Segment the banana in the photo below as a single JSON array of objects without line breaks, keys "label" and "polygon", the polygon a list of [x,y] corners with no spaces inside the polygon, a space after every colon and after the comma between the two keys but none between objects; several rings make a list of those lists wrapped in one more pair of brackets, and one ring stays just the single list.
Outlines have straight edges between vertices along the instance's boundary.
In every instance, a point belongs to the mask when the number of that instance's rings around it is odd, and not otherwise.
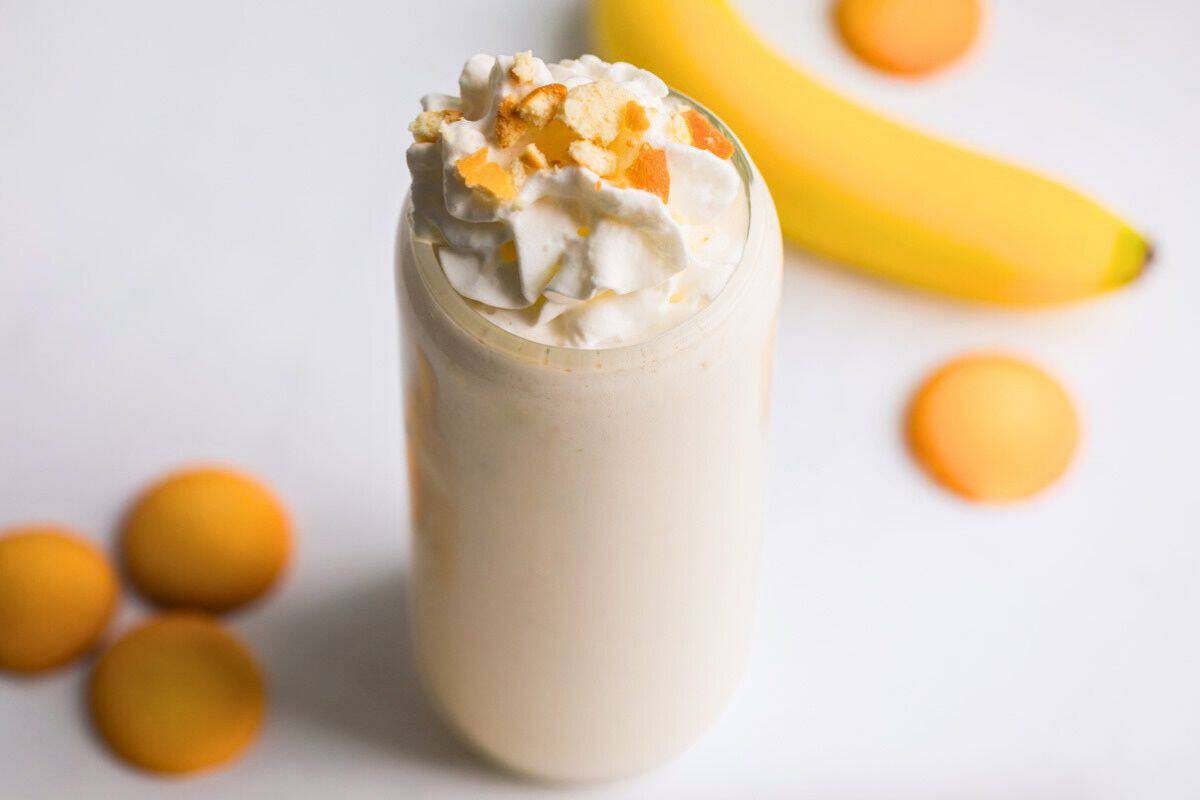
[{"label": "banana", "polygon": [[603,57],[630,62],[656,72],[669,84],[710,107],[741,138],[769,185],[786,235],[816,253],[884,277],[963,298],[1012,305],[1044,305],[1085,297],[1121,286],[1141,274],[1152,254],[1148,241],[1119,217],[1072,189],[1018,167],[945,143],[875,114],[819,84],[769,48],[725,0],[593,0],[592,25]]}]

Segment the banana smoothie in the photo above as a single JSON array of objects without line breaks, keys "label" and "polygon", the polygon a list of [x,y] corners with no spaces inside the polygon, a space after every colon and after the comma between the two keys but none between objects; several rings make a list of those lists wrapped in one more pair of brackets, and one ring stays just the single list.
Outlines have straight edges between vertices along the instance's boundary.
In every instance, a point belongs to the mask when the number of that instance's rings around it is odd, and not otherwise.
[{"label": "banana smoothie", "polygon": [[552,64],[524,52],[513,57],[474,55],[461,72],[458,95],[426,95],[407,156],[413,182],[399,228],[397,268],[403,339],[405,413],[414,543],[411,600],[417,660],[427,690],[451,727],[476,750],[511,770],[543,780],[584,781],[636,774],[690,745],[717,717],[738,681],[753,626],[771,364],[782,255],[778,224],[769,194],[752,163],[721,122],[644,70],[587,56]]}]

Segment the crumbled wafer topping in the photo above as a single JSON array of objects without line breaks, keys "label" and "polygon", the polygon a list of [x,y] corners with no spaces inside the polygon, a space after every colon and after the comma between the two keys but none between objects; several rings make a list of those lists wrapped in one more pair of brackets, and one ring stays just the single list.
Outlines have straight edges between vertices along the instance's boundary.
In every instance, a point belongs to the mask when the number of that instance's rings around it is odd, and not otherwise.
[{"label": "crumbled wafer topping", "polygon": [[522,121],[537,129],[545,127],[558,113],[568,94],[567,88],[563,84],[553,83],[536,88],[521,101],[518,107],[518,113]]},{"label": "crumbled wafer topping", "polygon": [[423,111],[409,124],[409,130],[413,135],[415,140],[419,142],[434,142],[438,140],[442,124],[456,121],[462,118],[461,112],[454,110],[436,110],[432,111]]},{"label": "crumbled wafer topping", "polygon": [[549,163],[543,152],[533,143],[528,143],[520,155],[520,161],[531,171],[548,167]]},{"label": "crumbled wafer topping", "polygon": [[638,133],[643,133],[649,128],[650,124],[645,109],[634,100],[629,100],[622,109],[622,125],[629,130]]},{"label": "crumbled wafer topping", "polygon": [[694,109],[687,109],[682,114],[688,128],[692,145],[709,151],[723,159],[730,159],[735,151],[731,142],[703,115]]},{"label": "crumbled wafer topping", "polygon": [[578,164],[591,170],[599,176],[608,176],[616,170],[617,164],[617,157],[613,152],[586,140],[581,139],[571,143],[568,150],[570,157]]},{"label": "crumbled wafer topping", "polygon": [[488,147],[482,147],[470,155],[456,161],[455,166],[467,187],[481,190],[496,198],[503,200],[512,199],[515,195],[515,187],[510,173],[497,163],[488,160]]},{"label": "crumbled wafer topping", "polygon": [[513,65],[510,70],[511,77],[519,83],[528,83],[534,80],[536,73],[536,65],[531,51],[524,51],[518,53],[514,56]]},{"label": "crumbled wafer topping", "polygon": [[526,124],[519,116],[517,111],[518,103],[512,96],[506,96],[501,102],[497,110],[494,128],[494,134],[498,144],[502,148],[508,148],[517,142],[525,132]]},{"label": "crumbled wafer topping", "polygon": [[738,258],[744,236],[745,192],[730,160],[735,146],[708,117],[668,91],[659,78],[627,64],[607,64],[591,56],[549,64],[526,52],[510,57],[475,56],[468,61],[459,80],[461,96],[429,95],[410,128],[415,139],[408,156],[413,182],[413,235],[439,243],[438,256],[450,284],[493,322],[539,341],[589,347],[632,341],[700,309],[720,290]]},{"label": "crumbled wafer topping", "polygon": [[582,138],[604,145],[611,143],[617,136],[621,119],[621,110],[631,99],[627,93],[617,85],[605,80],[575,86],[568,93],[562,108],[562,117],[566,124]]},{"label": "crumbled wafer topping", "polygon": [[629,167],[625,171],[625,177],[631,187],[646,191],[657,196],[665,203],[669,201],[670,179],[665,150],[645,144]]},{"label": "crumbled wafer topping", "polygon": [[683,113],[681,110],[676,110],[671,114],[670,118],[668,135],[673,142],[684,145],[692,145],[692,139],[691,132]]}]

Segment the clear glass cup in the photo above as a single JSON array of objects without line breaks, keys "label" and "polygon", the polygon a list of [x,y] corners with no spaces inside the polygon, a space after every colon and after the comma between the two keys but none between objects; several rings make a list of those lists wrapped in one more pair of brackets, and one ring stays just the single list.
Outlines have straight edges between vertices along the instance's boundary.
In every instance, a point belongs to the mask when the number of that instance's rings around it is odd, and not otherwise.
[{"label": "clear glass cup", "polygon": [[744,254],[725,288],[707,308],[644,344],[593,350],[547,346],[509,334],[477,314],[447,283],[433,245],[412,238],[409,203],[402,214],[397,249],[398,294],[403,327],[404,397],[414,545],[410,592],[415,651],[425,686],[448,723],[472,748],[513,771],[548,781],[587,781],[635,774],[667,759],[693,743],[723,709],[741,674],[753,624],[762,513],[767,417],[782,256],[778,222],[769,192],[739,144],[734,159],[748,195],[749,221]]}]

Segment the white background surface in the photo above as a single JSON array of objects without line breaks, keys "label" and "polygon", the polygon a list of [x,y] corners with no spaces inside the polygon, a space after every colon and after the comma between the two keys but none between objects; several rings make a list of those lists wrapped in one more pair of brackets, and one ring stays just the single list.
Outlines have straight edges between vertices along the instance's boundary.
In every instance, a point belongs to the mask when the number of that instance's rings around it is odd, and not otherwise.
[{"label": "white background surface", "polygon": [[[392,233],[407,178],[403,154],[419,94],[452,88],[462,60],[476,50],[571,56],[586,48],[581,4],[532,2],[94,3],[0,1],[0,525],[50,517],[109,542],[122,505],[143,482],[185,461],[216,459],[239,464],[274,483],[298,522],[299,558],[283,589],[267,603],[230,621],[261,654],[273,683],[273,713],[259,745],[231,769],[177,783],[148,778],[113,761],[89,734],[79,704],[86,670],[78,666],[32,682],[0,678],[0,795],[7,797],[548,797],[1096,800],[1200,798],[1200,504],[1195,463],[1200,444],[1198,339],[1200,172],[1200,12],[1189,2],[996,1],[985,44],[967,65],[926,84],[899,83],[854,64],[830,35],[822,2],[742,4],[773,42],[849,92],[933,130],[1048,169],[1105,198],[1152,233],[1162,248],[1155,271],[1129,291],[1062,312],[1012,313],[956,305],[875,283],[789,252],[776,374],[773,452],[760,626],[746,682],[718,727],[682,759],[638,781],[571,792],[531,787],[500,777],[462,753],[434,722],[415,685],[401,631],[407,532],[391,269]],[[910,464],[897,431],[911,386],[942,358],[979,345],[1011,347],[1044,361],[1071,386],[1087,419],[1086,449],[1070,478],[1039,501],[1003,510],[968,506],[934,487]],[[128,600],[121,628],[145,612]]]}]

